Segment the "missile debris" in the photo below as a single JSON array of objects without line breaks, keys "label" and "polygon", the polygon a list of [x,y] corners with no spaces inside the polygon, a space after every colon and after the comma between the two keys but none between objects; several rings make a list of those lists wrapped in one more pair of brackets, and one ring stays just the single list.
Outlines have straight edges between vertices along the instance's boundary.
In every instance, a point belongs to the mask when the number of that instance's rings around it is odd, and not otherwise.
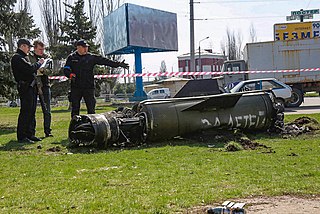
[{"label": "missile debris", "polygon": [[87,145],[93,145],[99,147],[104,147],[114,145],[123,145],[139,143],[160,141],[170,139],[177,136],[181,136],[202,130],[215,129],[231,129],[233,128],[255,130],[271,130],[283,125],[283,109],[275,103],[273,96],[269,93],[264,92],[246,93],[224,94],[193,97],[176,98],[156,100],[146,100],[139,103],[131,109],[127,108],[120,108],[114,111],[98,114],[93,114],[74,116],[70,122],[69,131],[69,140],[71,146]]}]

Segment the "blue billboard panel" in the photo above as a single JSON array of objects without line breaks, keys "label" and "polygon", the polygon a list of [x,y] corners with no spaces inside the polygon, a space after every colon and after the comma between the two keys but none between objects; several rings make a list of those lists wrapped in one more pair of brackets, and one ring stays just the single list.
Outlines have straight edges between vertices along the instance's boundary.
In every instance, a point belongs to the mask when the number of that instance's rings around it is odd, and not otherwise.
[{"label": "blue billboard panel", "polygon": [[131,4],[125,4],[109,15],[104,18],[104,26],[105,48],[107,54],[120,54],[133,53],[135,48],[140,48],[142,53],[168,51],[178,51],[177,26],[177,17],[175,13],[168,12]]}]

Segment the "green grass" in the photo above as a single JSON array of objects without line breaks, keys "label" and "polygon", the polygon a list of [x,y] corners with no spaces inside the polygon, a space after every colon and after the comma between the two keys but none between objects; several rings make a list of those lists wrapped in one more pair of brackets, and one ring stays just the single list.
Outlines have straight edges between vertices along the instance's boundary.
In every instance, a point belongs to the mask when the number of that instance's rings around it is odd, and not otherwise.
[{"label": "green grass", "polygon": [[305,97],[319,97],[319,93],[317,92],[307,92],[306,94],[305,92]]},{"label": "green grass", "polygon": [[[91,148],[85,148],[68,151],[66,147],[67,143],[67,131],[71,113],[65,107],[53,108],[53,121],[52,125],[54,138],[46,138],[41,143],[43,149],[37,149],[38,144],[26,145],[19,145],[16,141],[16,135],[15,130],[19,108],[0,108],[0,171],[0,213],[173,213],[186,210],[194,206],[215,203],[230,199],[263,195],[269,196],[290,194],[303,196],[320,195],[320,147],[319,140],[320,134],[305,135],[290,139],[283,139],[265,134],[260,134],[249,136],[258,142],[271,147],[272,151],[266,149],[225,152],[222,145],[211,146],[214,142],[205,143],[183,140],[171,141],[125,149],[115,149],[99,151]],[[42,124],[42,116],[38,108],[37,118],[38,126],[37,132],[39,136],[43,135]],[[108,106],[99,106],[96,112],[103,112],[111,109]],[[291,115],[285,117],[285,121],[291,121],[302,115]],[[62,150],[57,152],[48,152],[47,149],[59,146]],[[312,117],[320,121],[320,114],[313,114]]]}]

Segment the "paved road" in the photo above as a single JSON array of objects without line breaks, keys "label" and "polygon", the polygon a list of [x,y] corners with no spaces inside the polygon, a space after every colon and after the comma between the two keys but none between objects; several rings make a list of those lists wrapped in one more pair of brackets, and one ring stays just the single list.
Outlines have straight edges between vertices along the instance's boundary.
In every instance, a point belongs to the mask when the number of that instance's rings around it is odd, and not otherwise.
[{"label": "paved road", "polygon": [[320,97],[305,97],[304,102],[300,107],[296,108],[286,108],[285,113],[286,114],[305,114],[320,113]]}]

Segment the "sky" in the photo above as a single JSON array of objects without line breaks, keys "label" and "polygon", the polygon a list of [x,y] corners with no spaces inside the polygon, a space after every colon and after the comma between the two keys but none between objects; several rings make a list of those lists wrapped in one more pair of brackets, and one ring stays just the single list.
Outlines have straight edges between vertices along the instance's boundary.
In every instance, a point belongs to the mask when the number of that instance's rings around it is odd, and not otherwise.
[{"label": "sky", "polygon": [[[209,36],[209,38],[201,42],[201,49],[212,49],[214,52],[221,53],[221,42],[226,38],[226,29],[228,28],[236,33],[240,33],[244,44],[249,42],[249,30],[251,25],[253,25],[257,35],[257,41],[273,41],[273,25],[277,23],[287,23],[286,16],[290,15],[292,11],[297,11],[301,9],[320,9],[320,0],[194,0],[195,36],[195,50],[199,45],[199,41]],[[130,3],[146,7],[172,12],[177,14],[178,36],[178,52],[150,53],[142,54],[142,61],[143,73],[159,72],[161,63],[164,59],[168,71],[178,71],[178,61],[177,56],[190,52],[190,11],[190,0],[123,0],[122,3]],[[41,18],[36,6],[32,8],[37,26],[41,26]],[[130,70],[134,68],[134,57],[130,55],[123,56],[130,65]],[[305,21],[320,21],[320,14],[316,14],[313,19]],[[32,0],[33,4],[38,4],[37,0]]]}]

